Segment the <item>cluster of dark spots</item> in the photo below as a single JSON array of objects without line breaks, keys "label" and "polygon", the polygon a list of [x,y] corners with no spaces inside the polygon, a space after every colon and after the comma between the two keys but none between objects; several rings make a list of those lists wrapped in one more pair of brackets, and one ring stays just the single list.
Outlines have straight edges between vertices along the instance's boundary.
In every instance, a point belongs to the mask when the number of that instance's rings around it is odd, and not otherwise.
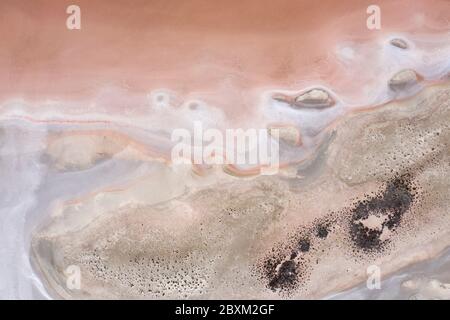
[{"label": "cluster of dark spots", "polygon": [[281,252],[275,251],[273,250],[270,256],[268,256],[264,259],[259,271],[263,277],[263,278],[267,280],[266,285],[270,290],[275,291],[281,291],[286,292],[294,289],[297,285],[300,271],[298,265],[293,258],[286,260],[280,257]]},{"label": "cluster of dark spots", "polygon": [[402,174],[390,179],[383,190],[366,195],[363,199],[356,199],[354,204],[349,208],[345,208],[336,212],[331,212],[325,216],[317,219],[307,226],[300,226],[283,241],[274,246],[270,252],[259,263],[259,273],[268,288],[273,291],[289,295],[303,289],[313,268],[320,263],[320,257],[324,252],[325,241],[329,241],[330,235],[337,230],[348,230],[340,228],[349,224],[350,245],[355,253],[363,251],[365,253],[383,251],[387,246],[390,240],[390,233],[400,226],[403,216],[411,207],[415,198],[417,188],[413,183],[410,174]]},{"label": "cluster of dark spots", "polygon": [[[338,211],[333,211],[322,217],[315,220],[310,224],[297,227],[292,233],[286,235],[285,240],[278,243],[257,263],[256,269],[261,279],[269,289],[282,295],[287,294],[288,296],[300,290],[308,290],[306,285],[313,269],[319,264],[329,245],[347,250],[352,256],[364,254],[365,256],[383,252],[391,245],[393,233],[401,226],[407,228],[409,217],[403,217],[408,212],[420,204],[415,202],[420,189],[413,181],[412,171],[417,174],[417,169],[411,169],[402,174],[397,174],[389,179],[381,191],[368,194],[361,198],[354,200],[353,204]],[[331,242],[330,236],[336,237],[336,242]]]},{"label": "cluster of dark spots", "polygon": [[277,266],[278,271],[274,275],[269,283],[269,287],[273,290],[282,289],[294,286],[297,281],[297,263],[293,260],[288,260],[283,262]]},{"label": "cluster of dark spots", "polygon": [[305,278],[307,271],[306,262],[309,260],[304,256],[307,251],[309,245],[308,241],[302,242],[298,241],[292,242],[293,238],[288,241],[279,243],[270,250],[266,256],[264,256],[256,266],[256,270],[262,280],[267,288],[284,296],[288,296],[296,290]]},{"label": "cluster of dark spots", "polygon": [[290,258],[292,260],[296,258],[299,254],[300,252],[304,253],[309,251],[311,245],[309,239],[300,239],[297,244],[296,247],[294,247],[291,253]]},{"label": "cluster of dark spots", "polygon": [[298,255],[298,252],[295,250],[294,249],[291,253],[290,258],[291,260],[295,259]]},{"label": "cluster of dark spots", "polygon": [[329,226],[325,224],[318,224],[316,228],[316,236],[319,238],[324,239],[328,236],[329,230]]},{"label": "cluster of dark spots", "polygon": [[326,216],[316,219],[313,223],[312,232],[311,232],[314,236],[315,237],[322,240],[327,238],[329,235],[333,230],[335,225],[339,224],[339,221],[341,213],[339,212],[331,212],[326,215]]},{"label": "cluster of dark spots", "polygon": [[298,242],[298,250],[301,252],[308,252],[310,249],[310,245],[311,247],[310,241],[307,239],[300,239]]},{"label": "cluster of dark spots", "polygon": [[292,234],[286,236],[286,240],[274,246],[260,262],[256,269],[261,278],[269,289],[288,296],[300,288],[308,279],[312,267],[318,264],[319,257],[314,256],[318,249],[314,239],[325,239],[332,231],[333,225],[337,223],[335,212],[324,217],[313,221],[310,225],[298,227]]},{"label": "cluster of dark spots", "polygon": [[[350,226],[350,235],[353,242],[357,248],[365,251],[382,250],[385,243],[389,240],[381,238],[384,231],[394,231],[400,224],[403,216],[411,206],[414,199],[414,191],[412,187],[411,180],[408,174],[395,178],[388,182],[385,190],[380,193],[357,202],[351,211]],[[379,220],[379,226],[371,228],[364,224],[364,221],[370,218],[374,218]]]}]

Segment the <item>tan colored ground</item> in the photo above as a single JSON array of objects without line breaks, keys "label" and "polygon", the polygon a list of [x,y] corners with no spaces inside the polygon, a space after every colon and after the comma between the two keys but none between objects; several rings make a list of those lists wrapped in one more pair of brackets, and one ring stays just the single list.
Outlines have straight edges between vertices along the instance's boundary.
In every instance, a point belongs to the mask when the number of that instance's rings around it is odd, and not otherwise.
[{"label": "tan colored ground", "polygon": [[[61,208],[48,226],[35,235],[33,243],[34,260],[56,296],[70,298],[318,298],[353,286],[366,279],[366,267],[377,264],[384,276],[409,264],[434,256],[450,244],[450,204],[448,199],[450,90],[447,86],[428,89],[416,97],[400,103],[392,103],[378,110],[354,115],[343,120],[335,129],[329,146],[307,168],[300,166],[297,177],[285,178],[278,176],[246,179],[230,177],[218,171],[205,181],[183,169],[158,165],[166,183],[150,183],[155,178],[149,177],[123,191],[103,192]],[[351,233],[353,211],[361,201],[379,196],[395,178],[408,175],[412,200],[395,228],[385,227],[379,244],[366,248],[359,247]],[[387,198],[388,211],[368,210],[363,225],[369,220],[390,220],[387,216],[405,204],[404,186],[398,188],[393,198]],[[81,266],[82,291],[67,291],[63,269],[70,265]],[[296,275],[276,286],[270,285],[284,261],[294,261]],[[317,233],[320,226],[327,226],[327,235],[321,238]],[[157,189],[158,197],[138,196],[143,192],[151,196]],[[172,192],[181,184],[188,189],[178,188],[178,195]],[[303,248],[306,239],[308,250],[296,249]],[[378,225],[371,229],[378,230],[383,226]],[[165,197],[172,200],[158,202]],[[296,258],[289,257],[296,250]]]}]

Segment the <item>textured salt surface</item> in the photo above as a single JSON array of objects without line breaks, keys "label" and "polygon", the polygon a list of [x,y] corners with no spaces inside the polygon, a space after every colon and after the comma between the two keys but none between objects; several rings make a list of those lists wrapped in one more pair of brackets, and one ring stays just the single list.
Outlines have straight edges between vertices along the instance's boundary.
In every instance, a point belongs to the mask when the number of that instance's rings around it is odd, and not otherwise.
[{"label": "textured salt surface", "polygon": [[[132,298],[305,297],[323,297],[330,293],[346,289],[364,280],[367,264],[379,264],[388,274],[401,267],[436,255],[448,246],[448,142],[449,92],[446,86],[428,89],[413,99],[342,119],[335,129],[335,136],[329,143],[322,165],[310,171],[303,168],[303,175],[307,177],[311,174],[316,178],[303,181],[303,176],[257,178],[242,180],[216,170],[201,177],[190,174],[189,166],[179,167],[147,160],[133,170],[128,166],[127,180],[114,183],[107,188],[59,204],[51,210],[51,216],[42,220],[45,224],[34,236],[32,251],[36,268],[55,296],[82,298],[93,297]],[[69,265],[80,265],[83,275],[84,286],[80,292],[67,291],[62,270]],[[88,169],[81,167],[61,172],[56,166],[54,174],[63,176],[92,175],[95,171],[114,164],[113,157]],[[131,162],[133,158],[124,157],[120,161]]]}]

